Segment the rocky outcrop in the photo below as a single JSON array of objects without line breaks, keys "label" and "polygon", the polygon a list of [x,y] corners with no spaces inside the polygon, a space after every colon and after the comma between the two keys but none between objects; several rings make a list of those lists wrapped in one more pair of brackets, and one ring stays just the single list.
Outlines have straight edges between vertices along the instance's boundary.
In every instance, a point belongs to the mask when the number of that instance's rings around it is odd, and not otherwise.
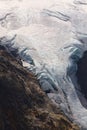
[{"label": "rocky outcrop", "polygon": [[0,130],[78,130],[80,129],[76,126],[64,116],[63,112],[58,108],[54,105],[52,103],[47,97],[43,91],[41,90],[38,82],[35,76],[25,68],[22,65],[21,61],[14,58],[14,56],[7,52],[5,48],[1,46],[0,47]]}]

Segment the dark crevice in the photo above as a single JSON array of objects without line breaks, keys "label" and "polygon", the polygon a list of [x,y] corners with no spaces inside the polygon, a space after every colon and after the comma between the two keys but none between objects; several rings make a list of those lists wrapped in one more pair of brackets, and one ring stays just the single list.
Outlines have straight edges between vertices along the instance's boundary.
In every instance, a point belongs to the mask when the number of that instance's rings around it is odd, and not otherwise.
[{"label": "dark crevice", "polygon": [[80,86],[81,91],[82,93],[85,97],[87,100],[87,51],[85,51],[82,58],[77,62],[77,64],[78,68],[76,73],[77,79],[77,81]]}]

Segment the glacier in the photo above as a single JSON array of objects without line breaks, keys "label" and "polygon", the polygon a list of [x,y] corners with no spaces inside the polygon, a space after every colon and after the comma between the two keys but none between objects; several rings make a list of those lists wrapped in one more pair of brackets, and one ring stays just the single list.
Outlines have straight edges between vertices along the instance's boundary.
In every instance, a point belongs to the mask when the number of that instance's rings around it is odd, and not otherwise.
[{"label": "glacier", "polygon": [[11,54],[14,50],[18,54],[22,61],[24,66],[26,67],[36,75],[38,79],[42,89],[46,92],[48,96],[57,106],[61,108],[66,115],[72,120],[80,126],[81,130],[87,130],[87,110],[82,104],[80,98],[84,98],[86,100],[80,90],[80,86],[78,85],[76,75],[77,67],[77,63],[79,59],[83,56],[83,54],[87,49],[87,1],[85,0],[44,0],[43,2],[40,0],[0,0],[0,44],[6,47],[7,51],[11,52]]}]

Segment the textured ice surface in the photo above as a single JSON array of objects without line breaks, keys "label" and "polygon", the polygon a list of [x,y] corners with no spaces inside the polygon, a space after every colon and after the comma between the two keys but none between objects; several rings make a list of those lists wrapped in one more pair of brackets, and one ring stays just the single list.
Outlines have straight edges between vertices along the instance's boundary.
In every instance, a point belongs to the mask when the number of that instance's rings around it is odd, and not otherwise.
[{"label": "textured ice surface", "polygon": [[[87,1],[85,0],[43,0],[45,1],[39,0],[0,0],[0,44],[6,46],[8,50],[13,51],[14,49],[18,49],[18,52],[23,61],[23,65],[28,67],[30,70],[36,74],[38,78],[42,88],[48,95],[52,99],[54,103],[60,107],[65,113],[67,115],[77,123],[81,126],[82,129],[87,129],[87,110],[83,107],[77,94],[77,90],[81,96],[79,87],[76,81],[75,74],[77,67],[76,63],[83,54],[84,51],[87,50]],[[79,98],[83,99],[83,95],[82,97]]]}]

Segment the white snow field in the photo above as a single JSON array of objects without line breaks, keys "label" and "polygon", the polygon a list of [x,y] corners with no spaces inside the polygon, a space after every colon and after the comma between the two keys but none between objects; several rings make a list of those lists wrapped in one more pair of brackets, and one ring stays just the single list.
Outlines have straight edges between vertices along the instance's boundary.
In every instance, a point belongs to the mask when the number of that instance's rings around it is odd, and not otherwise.
[{"label": "white snow field", "polygon": [[18,53],[21,58],[23,62],[23,65],[28,67],[31,71],[35,73],[41,85],[41,87],[48,95],[58,107],[61,107],[65,114],[81,127],[81,130],[87,130],[87,109],[83,107],[79,98],[77,94],[77,90],[81,95],[80,99],[81,97],[85,101],[84,97],[81,93],[79,87],[78,83],[76,81],[75,72],[76,74],[77,67],[76,63],[82,56],[84,51],[87,50],[87,0],[0,0],[0,45],[6,46],[9,51],[14,51],[12,50],[18,49]]}]

